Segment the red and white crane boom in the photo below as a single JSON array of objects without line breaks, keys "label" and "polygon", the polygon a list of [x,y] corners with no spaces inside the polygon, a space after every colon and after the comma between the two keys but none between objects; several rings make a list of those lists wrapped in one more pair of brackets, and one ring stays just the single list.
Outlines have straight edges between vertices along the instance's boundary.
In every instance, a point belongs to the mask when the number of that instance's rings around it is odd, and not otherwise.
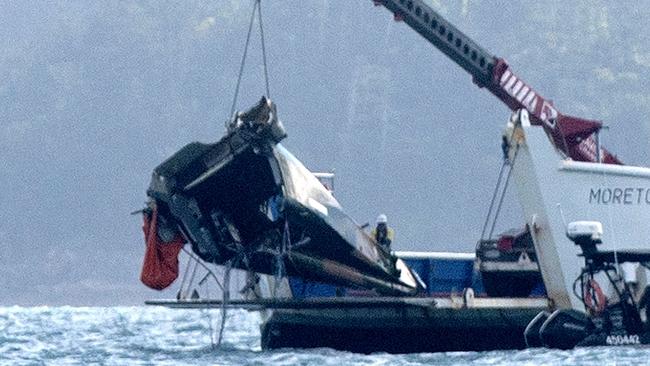
[{"label": "red and white crane boom", "polygon": [[505,60],[490,54],[421,0],[374,0],[375,5],[382,5],[394,13],[395,20],[403,21],[470,74],[477,85],[488,90],[513,110],[524,109],[528,111],[532,125],[541,125],[550,136],[555,146],[567,156],[577,161],[598,162],[613,164],[622,164],[616,157],[605,149],[600,147],[597,141],[597,134],[602,127],[602,122],[564,115],[556,109],[550,100],[544,98],[515,74]]}]

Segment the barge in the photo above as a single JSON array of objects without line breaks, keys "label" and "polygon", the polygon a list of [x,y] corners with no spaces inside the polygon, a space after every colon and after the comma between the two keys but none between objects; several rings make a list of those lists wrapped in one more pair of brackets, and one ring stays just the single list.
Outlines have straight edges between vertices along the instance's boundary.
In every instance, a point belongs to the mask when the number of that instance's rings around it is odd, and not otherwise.
[{"label": "barge", "polygon": [[[147,304],[174,308],[197,309],[214,309],[239,308],[260,312],[263,320],[260,327],[262,349],[328,347],[334,349],[365,353],[378,352],[403,353],[465,351],[481,351],[525,348],[524,331],[529,322],[541,311],[550,311],[546,297],[541,294],[532,293],[527,297],[514,298],[488,297],[483,288],[474,253],[396,252],[397,257],[403,260],[425,282],[426,290],[417,296],[391,297],[380,296],[375,291],[344,287],[292,277],[281,279],[266,275],[260,275],[254,288],[248,287],[242,294],[244,299],[232,299],[226,302],[220,299],[191,298],[167,300],[149,300]],[[242,289],[235,286],[229,290],[238,294]],[[274,285],[277,280],[283,283],[279,286]],[[238,272],[242,276],[247,277],[246,272]],[[275,287],[281,288],[274,296]]]}]

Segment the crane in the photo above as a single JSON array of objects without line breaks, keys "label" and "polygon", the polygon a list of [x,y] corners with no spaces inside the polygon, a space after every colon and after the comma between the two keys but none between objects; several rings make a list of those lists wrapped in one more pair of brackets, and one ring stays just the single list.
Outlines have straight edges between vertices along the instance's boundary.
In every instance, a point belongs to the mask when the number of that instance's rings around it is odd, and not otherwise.
[{"label": "crane", "polygon": [[530,116],[531,124],[542,126],[550,137],[555,147],[568,157],[576,161],[599,162],[610,164],[623,164],[616,156],[600,146],[598,134],[603,125],[600,121],[585,119],[564,114],[557,110],[551,101],[542,96],[515,74],[506,61],[489,53],[436,12],[422,0],[373,0],[376,6],[382,5],[394,13],[395,20],[403,21],[471,75],[475,84],[488,90],[513,110],[526,109]]}]

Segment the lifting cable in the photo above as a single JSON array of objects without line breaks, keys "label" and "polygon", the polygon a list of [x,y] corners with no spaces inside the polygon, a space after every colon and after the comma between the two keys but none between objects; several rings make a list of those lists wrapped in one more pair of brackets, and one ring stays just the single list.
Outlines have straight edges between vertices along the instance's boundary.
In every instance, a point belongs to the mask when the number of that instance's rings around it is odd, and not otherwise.
[{"label": "lifting cable", "polygon": [[[246,60],[256,12],[258,16],[262,53],[266,95],[270,100],[270,92],[266,51],[265,41],[262,18],[261,0],[254,0],[253,8],[248,28],[243,55],[240,65],[229,118],[234,118],[235,110]],[[221,317],[218,335],[215,342],[214,332],[210,326],[211,339],[213,347],[219,347],[222,342],[226,319],[226,313],[230,297],[230,283],[231,271],[240,259],[244,261],[244,266],[249,267],[249,264],[246,255],[243,251],[239,250],[237,255],[225,264],[222,288]],[[213,323],[210,318],[210,325]],[[244,258],[239,258],[240,254]]]},{"label": "lifting cable", "polygon": [[[519,145],[516,146],[512,159],[509,159],[507,151],[507,140],[504,136],[504,145],[502,146],[504,153],[503,162],[500,169],[497,181],[491,200],[488,211],[481,233],[480,240],[491,239],[496,225],[509,184],[515,162],[519,149]],[[503,176],[507,168],[508,171],[505,182],[502,187]],[[499,197],[496,211],[494,211],[494,206],[498,195]],[[488,236],[485,236],[488,225],[490,225],[490,230]]]},{"label": "lifting cable", "polygon": [[503,175],[505,168],[507,164],[507,160],[504,159],[500,169],[499,174],[497,181],[491,200],[488,211],[481,233],[480,239],[483,240],[485,239],[485,233],[492,214],[493,209],[496,198],[500,188]]},{"label": "lifting cable", "polygon": [[230,113],[230,118],[234,118],[235,109],[238,97],[241,82],[244,71],[245,63],[250,42],[251,35],[256,13],[258,14],[259,29],[260,33],[264,74],[266,91],[266,95],[270,100],[270,92],[266,51],[265,40],[263,28],[262,15],[261,0],[254,0],[253,10],[250,19],[245,45],[244,51],[240,65],[236,86]]},{"label": "lifting cable", "polygon": [[517,145],[512,161],[508,165],[509,169],[503,189],[500,198],[494,217],[489,234],[489,238],[491,238],[493,234],[497,220],[499,216],[505,196],[513,170],[513,168],[519,149]]},{"label": "lifting cable", "polygon": [[224,269],[223,287],[222,291],[221,312],[220,323],[218,331],[218,335],[215,342],[214,338],[214,334],[211,329],[211,333],[212,345],[214,349],[220,346],[223,340],[223,334],[227,317],[228,304],[230,300],[230,285],[231,271],[236,264],[239,258],[235,257],[226,262]]},{"label": "lifting cable", "polygon": [[264,32],[263,28],[262,15],[261,0],[257,0],[258,7],[259,23],[260,35],[261,39],[261,43],[263,62],[263,66],[265,81],[266,93],[267,99],[271,99],[269,83],[268,70],[266,52]]}]

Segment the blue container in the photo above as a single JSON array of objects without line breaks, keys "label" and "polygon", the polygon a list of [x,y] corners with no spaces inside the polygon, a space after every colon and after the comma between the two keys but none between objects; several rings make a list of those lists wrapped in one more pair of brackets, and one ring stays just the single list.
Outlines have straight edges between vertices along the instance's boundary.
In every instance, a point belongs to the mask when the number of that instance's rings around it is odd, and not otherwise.
[{"label": "blue container", "polygon": [[480,282],[476,283],[475,279],[474,268],[475,255],[471,253],[429,252],[396,252],[397,256],[403,260],[422,280],[427,285],[427,295],[448,295],[451,293],[460,293],[466,288],[473,287],[476,293],[483,292]]},{"label": "blue container", "polygon": [[476,296],[487,296],[487,294],[483,285],[481,272],[479,270],[475,270],[473,271],[472,280],[472,284],[471,286]]},{"label": "blue container", "polygon": [[462,292],[464,289],[472,286],[473,270],[474,264],[472,260],[430,259],[429,263],[428,290],[428,294],[448,294],[453,292],[458,293]]},{"label": "blue container", "polygon": [[427,284],[429,276],[430,259],[426,258],[405,258],[403,260],[406,265],[416,273],[425,284]]},{"label": "blue container", "polygon": [[[485,293],[481,282],[480,273],[474,271],[474,255],[463,253],[447,253],[397,252],[398,256],[404,261],[407,266],[413,270],[427,286],[427,295],[447,296],[452,293],[460,294],[465,288],[473,288],[477,296]],[[324,283],[309,281],[295,277],[289,277],[289,283],[294,298],[326,297],[341,296],[355,296],[355,291],[348,292],[346,288]]]}]

